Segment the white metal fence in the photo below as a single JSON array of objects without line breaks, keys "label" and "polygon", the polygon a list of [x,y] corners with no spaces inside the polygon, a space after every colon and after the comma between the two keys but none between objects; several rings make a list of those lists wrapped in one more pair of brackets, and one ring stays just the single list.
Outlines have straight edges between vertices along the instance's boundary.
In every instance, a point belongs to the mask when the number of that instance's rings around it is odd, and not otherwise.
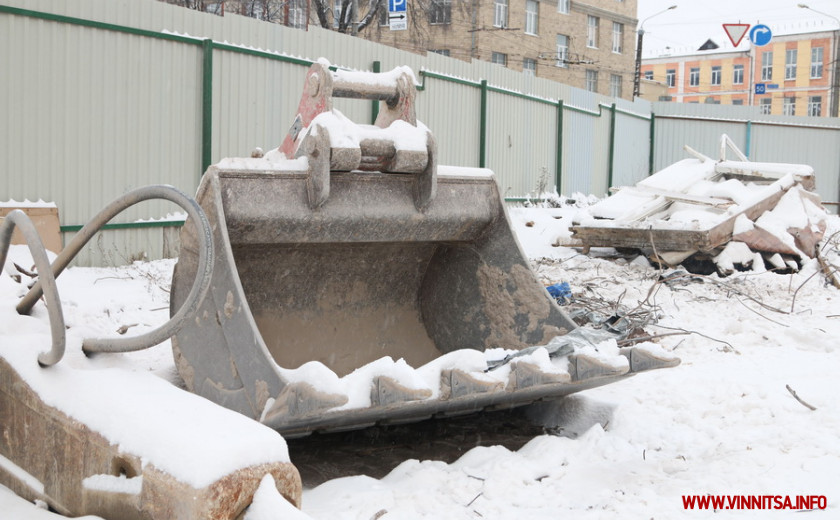
[{"label": "white metal fence", "polygon": [[[65,235],[73,232],[109,201],[137,186],[165,182],[192,194],[206,166],[226,156],[248,156],[253,148],[271,149],[282,141],[296,113],[306,65],[323,56],[337,66],[360,70],[386,70],[406,64],[414,69],[418,80],[417,116],[436,134],[442,164],[493,168],[505,196],[513,199],[533,193],[539,185],[556,186],[559,192],[605,194],[610,185],[632,185],[650,172],[684,156],[683,143],[713,155],[715,140],[725,131],[741,144],[749,140],[752,159],[810,163],[816,167],[820,192],[825,200],[838,199],[838,128],[835,121],[761,116],[751,108],[677,104],[616,100],[483,62],[468,63],[433,54],[422,56],[318,28],[301,31],[238,16],[217,17],[151,0],[0,0],[0,111],[0,200],[46,199],[58,205]],[[123,214],[107,234],[88,247],[77,263],[88,266],[163,256],[177,250],[157,238],[174,234],[170,222],[146,223],[138,220],[163,217],[175,207],[149,201]],[[368,101],[338,100],[335,106],[356,122],[370,122],[372,106]]]}]

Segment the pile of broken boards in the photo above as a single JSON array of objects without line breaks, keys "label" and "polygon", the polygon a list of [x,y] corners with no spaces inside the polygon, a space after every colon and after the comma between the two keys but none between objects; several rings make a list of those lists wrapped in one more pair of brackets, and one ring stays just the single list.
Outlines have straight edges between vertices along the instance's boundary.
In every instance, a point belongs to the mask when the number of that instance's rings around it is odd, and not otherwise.
[{"label": "pile of broken boards", "polygon": [[671,266],[681,265],[695,274],[710,274],[716,271],[725,277],[736,270],[772,270],[790,272],[798,270],[803,261],[818,255],[818,245],[826,229],[826,214],[816,193],[813,169],[808,165],[757,162],[724,160],[715,161],[687,148],[696,157],[679,161],[631,187],[621,188],[613,195],[588,208],[588,215],[578,215],[571,229],[573,241],[587,252],[590,247],[613,247],[620,251],[639,250],[655,264]]}]

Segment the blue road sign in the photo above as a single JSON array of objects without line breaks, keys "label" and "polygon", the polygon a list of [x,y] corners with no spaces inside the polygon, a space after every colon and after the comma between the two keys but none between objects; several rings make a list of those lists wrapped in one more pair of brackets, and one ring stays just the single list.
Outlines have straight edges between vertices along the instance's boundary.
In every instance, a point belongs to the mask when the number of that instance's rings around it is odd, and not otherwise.
[{"label": "blue road sign", "polygon": [[772,34],[771,30],[768,26],[761,24],[757,24],[751,28],[749,34],[749,38],[752,43],[757,46],[763,46],[768,44],[772,38]]},{"label": "blue road sign", "polygon": [[388,0],[388,8],[389,12],[406,12],[406,0]]},{"label": "blue road sign", "polygon": [[765,94],[766,92],[766,84],[762,83],[756,83],[755,86],[755,94]]}]

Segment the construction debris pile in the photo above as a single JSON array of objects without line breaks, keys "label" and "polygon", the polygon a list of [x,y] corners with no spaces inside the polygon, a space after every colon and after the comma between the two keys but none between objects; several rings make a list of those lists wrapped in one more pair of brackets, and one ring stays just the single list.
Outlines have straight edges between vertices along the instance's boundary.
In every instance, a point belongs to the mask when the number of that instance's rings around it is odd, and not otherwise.
[{"label": "construction debris pile", "polygon": [[[587,251],[591,247],[613,247],[619,250],[632,249],[641,251],[655,264],[670,266],[680,265],[697,274],[710,274],[715,271],[724,276],[738,270],[772,270],[787,272],[799,270],[804,260],[819,256],[818,245],[824,234],[826,213],[817,194],[813,169],[808,165],[750,162],[723,134],[719,161],[715,161],[687,147],[687,151],[695,157],[677,162],[631,187],[618,188],[615,194],[588,208],[577,217],[571,229],[573,240]],[[726,160],[726,148],[735,152],[739,160]]]}]

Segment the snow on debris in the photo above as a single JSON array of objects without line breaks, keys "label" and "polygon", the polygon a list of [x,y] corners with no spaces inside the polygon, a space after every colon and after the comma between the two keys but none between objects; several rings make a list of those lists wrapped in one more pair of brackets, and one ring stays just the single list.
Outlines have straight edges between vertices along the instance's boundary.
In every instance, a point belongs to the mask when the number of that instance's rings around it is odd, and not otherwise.
[{"label": "snow on debris", "polygon": [[[683,359],[679,367],[644,374],[533,409],[552,431],[566,431],[570,436],[540,435],[516,452],[498,447],[465,448],[465,455],[453,464],[427,460],[407,460],[380,481],[363,475],[333,480],[304,492],[302,518],[327,519],[553,519],[565,516],[579,519],[712,517],[721,511],[685,511],[681,497],[695,495],[826,495],[829,517],[840,515],[840,452],[837,448],[840,411],[835,405],[838,389],[840,320],[836,311],[837,289],[824,283],[816,260],[804,259],[801,272],[782,275],[755,269],[723,279],[716,276],[685,278],[678,284],[657,283],[661,272],[640,262],[580,255],[575,249],[552,245],[569,234],[568,225],[579,208],[573,205],[555,208],[515,208],[510,215],[523,248],[544,284],[568,281],[574,296],[589,295],[633,306],[649,298],[661,317],[651,332],[665,334],[649,347],[663,349]],[[70,329],[69,368],[139,370],[154,380],[173,370],[171,357],[139,353],[79,360],[77,329],[82,317],[90,329],[115,329],[120,323],[150,321],[154,316],[128,305],[117,314],[119,297],[148,301],[146,307],[161,307],[146,277],[120,270],[71,268],[58,279]],[[29,363],[49,342],[44,309],[39,303],[32,317],[16,316],[12,307],[21,295],[21,286],[4,273],[0,278],[0,329],[2,353],[24,351]],[[52,520],[56,516],[21,500],[0,487],[0,512],[22,520]],[[265,483],[248,513],[251,520],[294,514]],[[798,518],[802,515],[788,511],[744,510],[730,514],[739,518]],[[835,266],[840,265],[838,237],[822,244],[824,257]],[[176,433],[179,423],[147,425],[149,438],[156,432]],[[840,231],[840,217],[826,215],[826,238]],[[785,389],[787,384],[817,410],[806,409]],[[97,301],[113,295],[109,317]],[[24,266],[26,250],[14,245],[12,252]],[[446,363],[485,363],[465,355]],[[171,261],[142,264],[165,266],[161,271],[171,271]]]}]

